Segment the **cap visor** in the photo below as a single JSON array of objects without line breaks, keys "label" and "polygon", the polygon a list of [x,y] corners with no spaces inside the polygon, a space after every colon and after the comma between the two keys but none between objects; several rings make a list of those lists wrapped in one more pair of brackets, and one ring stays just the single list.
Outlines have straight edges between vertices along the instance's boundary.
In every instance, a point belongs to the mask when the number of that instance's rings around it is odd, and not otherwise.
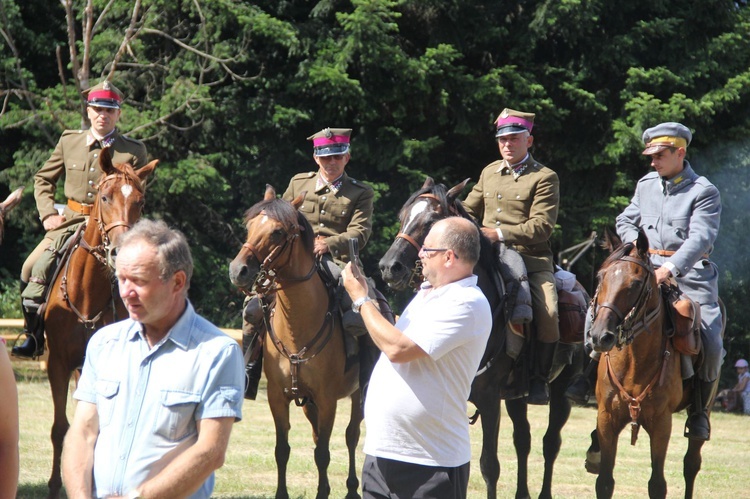
[{"label": "cap visor", "polygon": [[323,157],[328,156],[346,154],[349,150],[349,144],[331,144],[333,145],[328,145],[314,148],[314,154],[319,157]]},{"label": "cap visor", "polygon": [[507,125],[509,126],[504,126],[498,129],[497,130],[495,135],[496,139],[498,137],[520,133],[529,131],[528,129],[522,126],[516,125]]},{"label": "cap visor", "polygon": [[88,106],[115,109],[120,109],[120,105],[116,101],[108,100],[93,100],[88,102]]},{"label": "cap visor", "polygon": [[671,146],[660,144],[655,144],[657,145],[652,145],[647,147],[643,150],[642,155],[652,155],[662,151],[670,147]]}]

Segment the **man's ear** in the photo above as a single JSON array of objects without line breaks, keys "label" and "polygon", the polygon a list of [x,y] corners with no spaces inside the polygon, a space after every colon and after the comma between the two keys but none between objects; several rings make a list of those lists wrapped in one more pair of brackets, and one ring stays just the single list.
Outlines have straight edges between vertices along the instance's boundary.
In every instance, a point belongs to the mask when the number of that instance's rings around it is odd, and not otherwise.
[{"label": "man's ear", "polygon": [[187,284],[187,275],[183,270],[179,270],[174,274],[175,282],[175,291],[180,291],[184,289]]}]

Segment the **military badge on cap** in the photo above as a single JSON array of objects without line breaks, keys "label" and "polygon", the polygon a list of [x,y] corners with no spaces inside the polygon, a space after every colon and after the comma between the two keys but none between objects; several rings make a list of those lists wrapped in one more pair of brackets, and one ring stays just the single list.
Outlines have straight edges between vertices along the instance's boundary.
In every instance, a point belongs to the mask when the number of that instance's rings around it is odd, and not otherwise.
[{"label": "military badge on cap", "polygon": [[692,133],[687,127],[679,123],[673,122],[665,122],[648,129],[644,132],[642,138],[646,147],[641,154],[646,155],[652,155],[668,148],[686,148],[690,143],[692,139]]},{"label": "military badge on cap", "polygon": [[532,131],[535,114],[522,112],[507,108],[505,108],[498,117],[495,122],[496,126],[496,131],[495,138],[507,135]]},{"label": "military badge on cap", "polygon": [[106,80],[83,92],[87,95],[87,103],[89,106],[115,109],[120,109],[123,98],[123,93],[107,80]]},{"label": "military badge on cap", "polygon": [[350,144],[350,136],[353,129],[333,128],[328,127],[315,134],[307,138],[307,140],[312,140],[314,148],[314,155],[320,157],[344,154],[349,152]]}]

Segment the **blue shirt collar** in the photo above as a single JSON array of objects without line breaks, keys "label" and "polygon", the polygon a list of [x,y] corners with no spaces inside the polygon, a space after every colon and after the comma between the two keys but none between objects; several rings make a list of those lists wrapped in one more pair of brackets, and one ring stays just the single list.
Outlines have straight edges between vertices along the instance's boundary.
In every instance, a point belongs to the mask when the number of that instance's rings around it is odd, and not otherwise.
[{"label": "blue shirt collar", "polygon": [[[171,341],[177,346],[186,351],[190,342],[191,333],[191,326],[196,317],[196,313],[189,299],[186,299],[186,307],[183,313],[167,334],[165,338],[158,343],[163,344],[167,341]],[[133,320],[133,324],[128,332],[128,339],[132,341],[139,339],[146,340],[143,334],[143,324]]]}]

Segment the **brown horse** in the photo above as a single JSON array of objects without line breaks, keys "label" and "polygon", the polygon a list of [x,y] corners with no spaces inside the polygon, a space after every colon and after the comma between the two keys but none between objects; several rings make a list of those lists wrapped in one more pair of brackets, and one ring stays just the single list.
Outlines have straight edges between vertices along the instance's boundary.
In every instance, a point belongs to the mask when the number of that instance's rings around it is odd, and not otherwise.
[{"label": "brown horse", "polygon": [[278,477],[276,499],[287,499],[286,469],[290,453],[288,441],[290,404],[293,399],[303,410],[312,427],[315,446],[314,456],[319,475],[317,498],[329,497],[330,491],[327,471],[330,460],[329,446],[338,400],[348,396],[352,402],[350,420],[346,430],[346,440],[349,457],[349,472],[347,482],[347,498],[358,498],[358,480],[355,468],[355,453],[360,435],[360,426],[363,416],[356,364],[345,371],[345,354],[341,324],[334,309],[335,300],[317,271],[317,263],[313,253],[314,233],[308,221],[297,209],[305,198],[303,194],[291,203],[276,198],[275,191],[268,185],[263,201],[250,208],[246,214],[247,240],[230,266],[230,278],[233,284],[245,292],[256,291],[260,296],[275,291],[276,301],[274,314],[264,309],[267,333],[263,354],[268,398],[276,430],[275,454]]},{"label": "brown horse", "polygon": [[92,335],[101,327],[127,317],[127,312],[119,296],[113,269],[114,249],[119,235],[130,228],[139,218],[145,202],[145,181],[159,162],[154,160],[136,171],[128,164],[113,165],[109,151],[105,147],[100,154],[100,163],[103,174],[97,185],[98,192],[89,217],[75,237],[81,236],[74,246],[67,261],[61,262],[61,269],[52,285],[44,319],[49,355],[47,371],[53,398],[54,418],[51,435],[53,447],[53,470],[48,484],[50,497],[58,497],[62,485],[60,471],[63,441],[69,425],[66,413],[67,393],[72,372],[83,364],[86,346]]},{"label": "brown horse", "polygon": [[[487,489],[487,498],[494,499],[497,495],[497,483],[500,473],[500,464],[497,456],[500,415],[501,386],[507,385],[514,363],[505,353],[506,324],[505,303],[502,287],[492,277],[498,273],[495,251],[483,236],[480,260],[475,269],[480,287],[487,298],[493,311],[493,329],[478,373],[473,382],[469,399],[476,407],[481,420],[483,437],[480,466]],[[421,281],[421,271],[418,255],[419,249],[435,221],[454,215],[470,218],[458,199],[469,179],[449,189],[428,177],[421,189],[414,193],[403,206],[400,213],[401,227],[396,239],[380,261],[380,268],[383,279],[394,289],[406,289]],[[539,498],[551,498],[551,486],[554,463],[561,447],[561,431],[570,414],[571,406],[564,393],[570,379],[578,371],[583,360],[582,348],[576,346],[574,353],[578,362],[565,366],[550,387],[550,415],[548,429],[543,439],[545,463],[544,479]],[[514,426],[514,441],[518,464],[516,498],[530,497],[528,486],[528,456],[532,445],[525,398],[506,399],[506,408]]]},{"label": "brown horse", "polygon": [[23,189],[22,186],[11,193],[0,205],[0,244],[2,244],[4,233],[4,220],[6,213],[7,213],[20,202]]},{"label": "brown horse", "polygon": [[[595,350],[604,354],[599,364],[596,391],[598,410],[596,437],[601,453],[596,489],[597,497],[609,498],[613,496],[615,482],[613,476],[619,434],[627,424],[631,425],[631,444],[635,445],[639,428],[643,427],[650,436],[652,474],[648,483],[649,497],[666,498],[667,487],[664,475],[664,464],[672,426],[672,414],[686,407],[691,400],[692,382],[683,382],[681,374],[681,357],[675,350],[665,331],[665,308],[648,253],[649,243],[644,233],[640,232],[636,243],[620,244],[619,240],[609,242],[610,247],[616,247],[599,270],[599,284],[593,300],[593,318],[589,335]],[[704,442],[690,439],[684,461],[685,497],[692,497],[696,478],[701,466],[701,449]]]}]

